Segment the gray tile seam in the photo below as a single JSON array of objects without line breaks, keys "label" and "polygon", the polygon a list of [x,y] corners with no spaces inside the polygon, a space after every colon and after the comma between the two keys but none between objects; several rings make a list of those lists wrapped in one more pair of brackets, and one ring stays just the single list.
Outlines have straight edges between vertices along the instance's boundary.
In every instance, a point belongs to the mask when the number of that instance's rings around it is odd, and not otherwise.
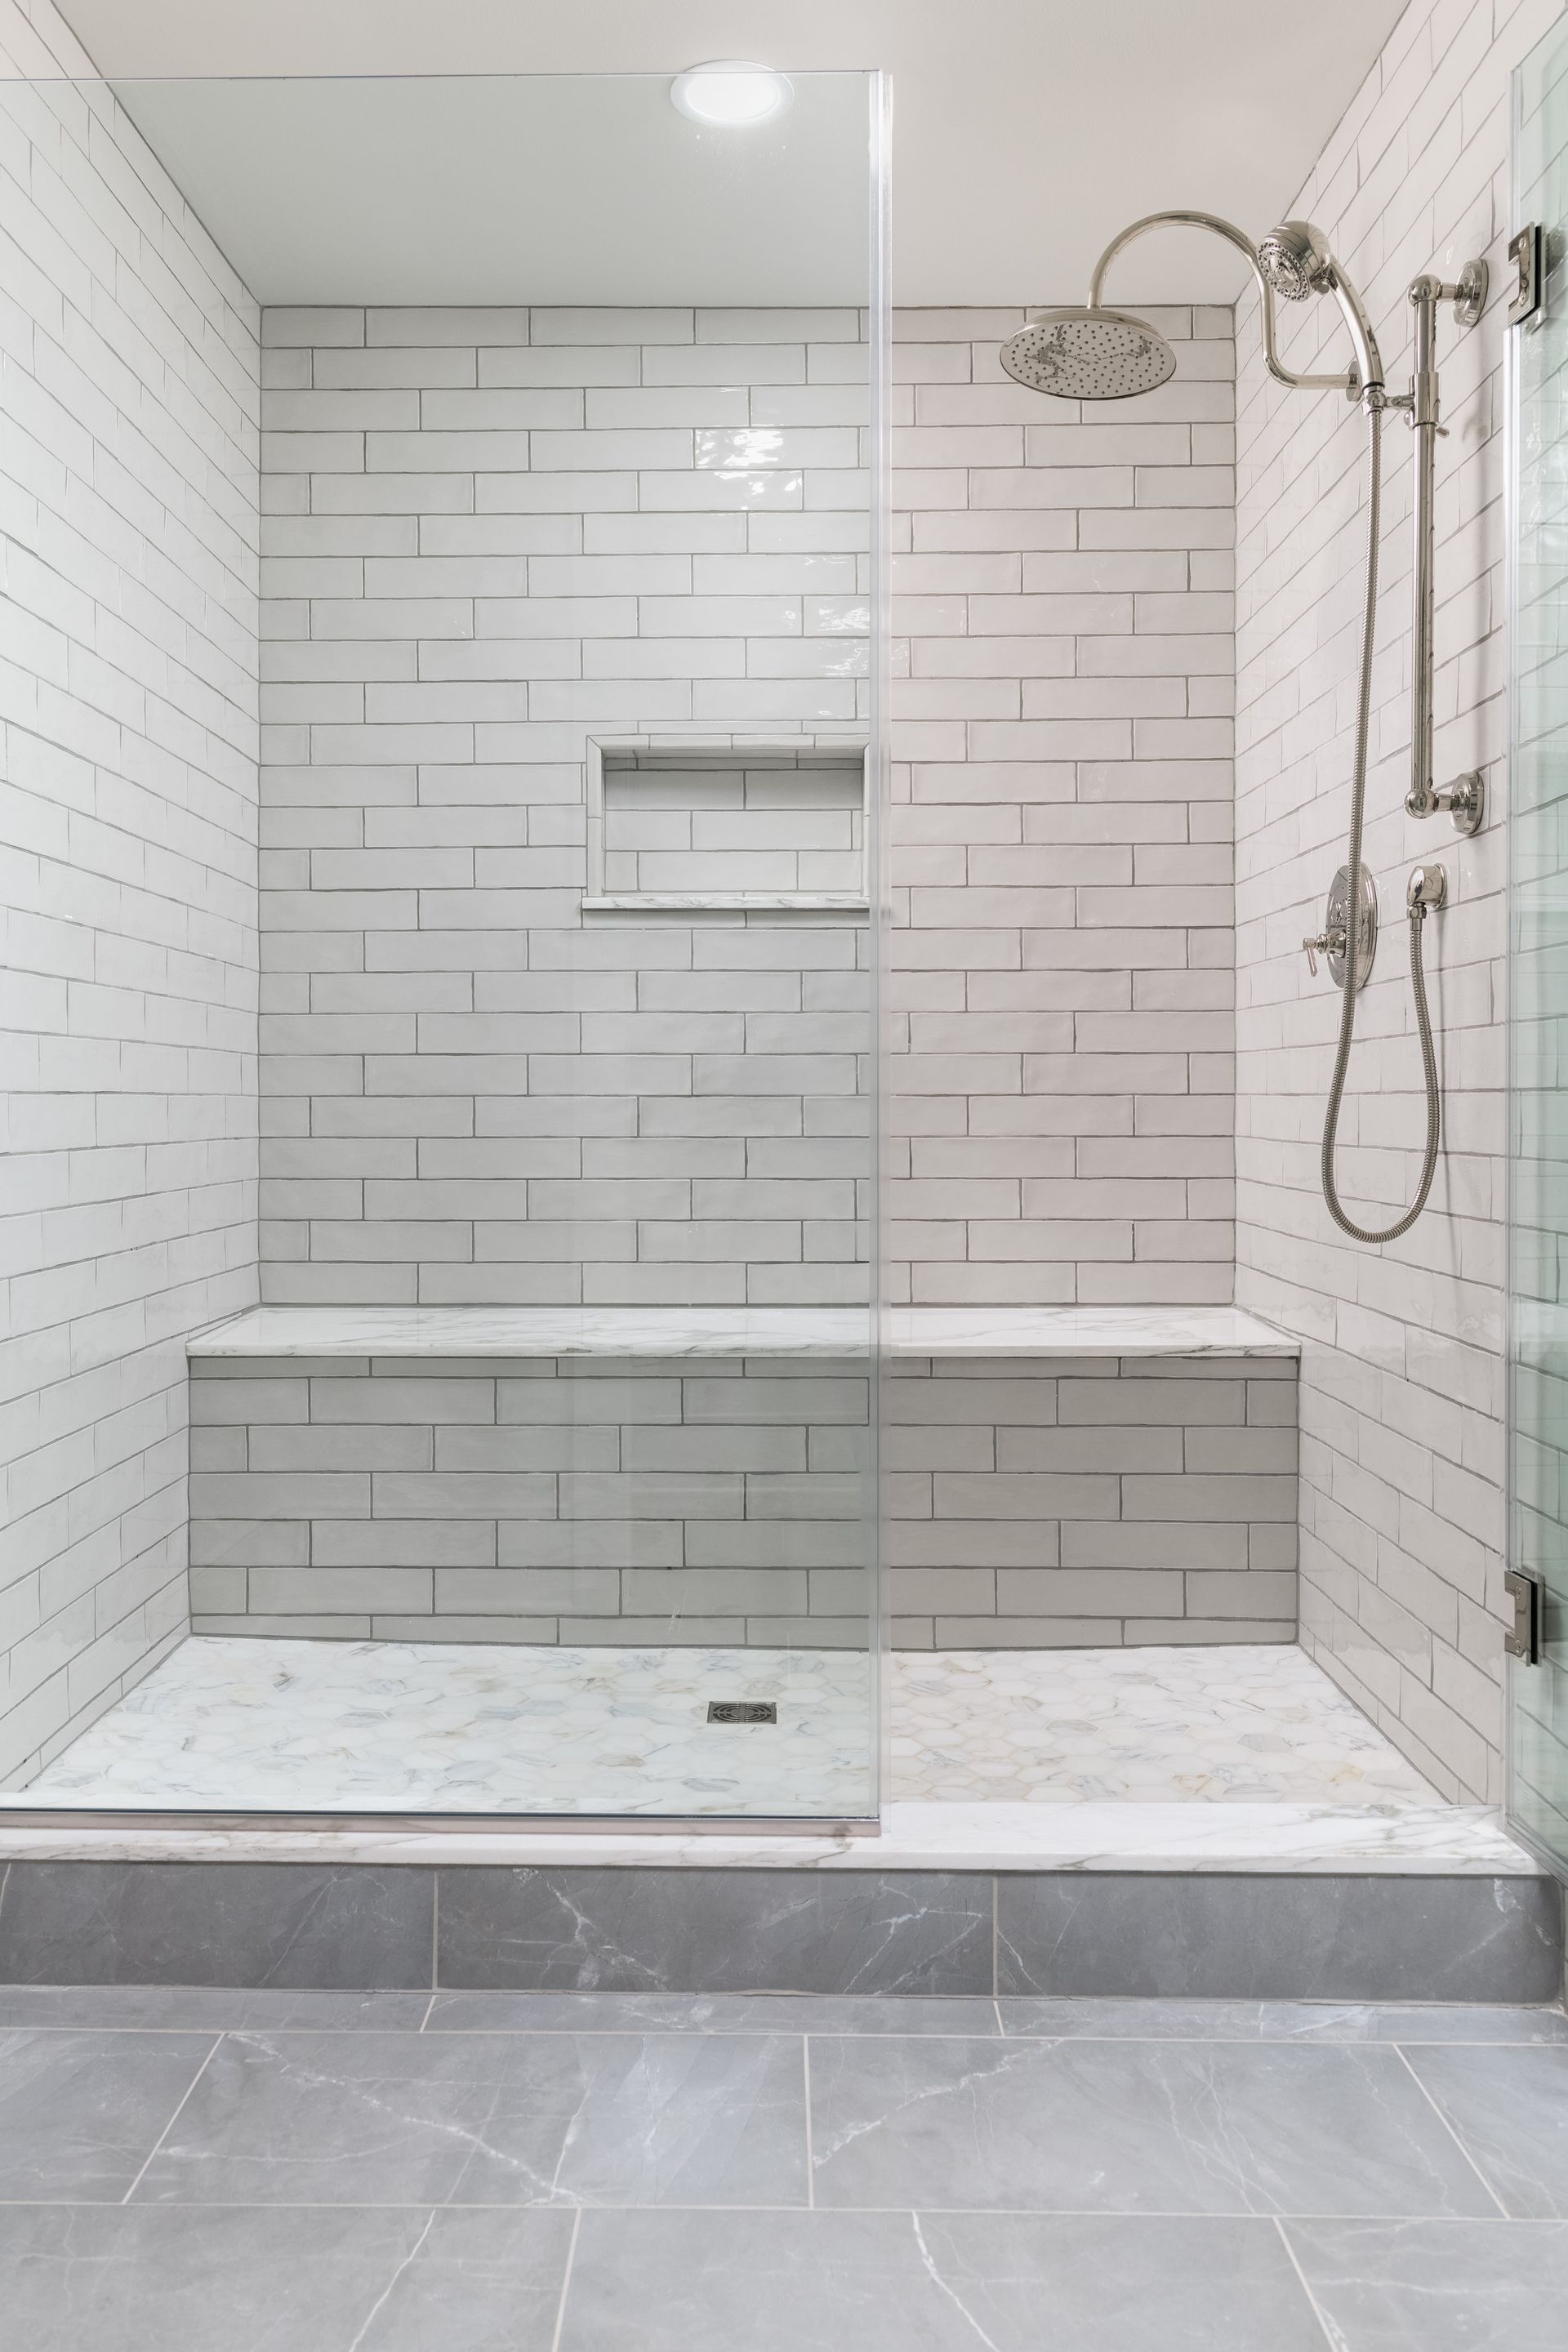
[{"label": "gray tile seam", "polygon": [[991,1981],[989,1990],[994,2004],[1000,1997],[999,1958],[999,1875],[993,1874],[991,1881]]},{"label": "gray tile seam", "polygon": [[215,2033],[209,2048],[143,2160],[121,2199],[117,2201],[121,2206],[129,2206],[146,2172],[163,2144],[217,2050],[226,2036],[225,2031]]},{"label": "gray tile seam", "polygon": [[[1027,2206],[853,2205],[847,2203],[826,2208],[773,2202],[702,2205],[574,2200],[563,2196],[553,2202],[541,2200],[513,2204],[450,2201],[435,2209],[442,2212],[519,2212],[522,2211],[745,2213],[906,2215],[918,2212],[940,2218],[1065,2219],[1112,2220],[1125,2225],[1142,2221],[1245,2222],[1264,2230],[1300,2221],[1398,2226],[1425,2222],[1510,2233],[1526,2231],[1568,2231],[1564,2217],[1319,2210],[1278,2214],[1244,2210],[1219,2212],[1184,2209]],[[424,2212],[431,2210],[428,2197],[403,2201],[365,2199],[318,2204],[297,2199],[265,2200],[158,2199],[157,2202],[127,2206],[123,2200],[56,2197],[33,2200],[0,2199],[0,2210],[73,2210],[134,2212],[188,2211],[368,2211]]]},{"label": "gray tile seam", "polygon": [[367,2314],[355,2336],[350,2352],[362,2342],[395,2290],[399,2281],[417,2257],[431,2231],[441,2210],[438,2206],[432,2206],[417,2239],[394,2268],[384,2286]]},{"label": "gray tile seam", "polygon": [[583,2207],[578,2205],[574,2212],[571,2236],[563,2273],[560,2294],[552,2341],[552,2352],[560,2351],[581,2228]]},{"label": "gray tile seam", "polygon": [[1477,2157],[1471,2151],[1459,2131],[1415,2068],[1404,2046],[1396,2042],[1394,2046],[1407,2073],[1498,2208],[1504,2219],[1513,2218]]},{"label": "gray tile seam", "polygon": [[808,2210],[815,2210],[815,2160],[812,2126],[812,2101],[809,2032],[802,2035],[803,2074],[803,2115],[805,2149],[805,2181]]},{"label": "gray tile seam", "polygon": [[1284,2217],[1273,2216],[1273,2227],[1327,2343],[1333,2352],[1344,2352],[1342,2340],[1331,2326],[1306,2276],[1284,2224]]},{"label": "gray tile seam", "polygon": [[[742,2025],[684,2027],[656,2023],[593,2026],[485,2025],[452,2027],[333,2024],[270,2024],[264,2020],[222,2026],[33,2022],[24,2018],[0,2026],[0,2033],[163,2037],[211,2033],[219,2041],[237,2032],[282,2039],[331,2035],[359,2040],[373,2032],[386,2038],[462,2040],[470,2038],[698,2040],[741,2039],[909,2042],[924,2044],[953,2040],[979,2041],[1015,2040],[1042,2048],[1084,2045],[1114,2047],[1306,2049],[1357,2051],[1373,2048],[1405,2050],[1552,2050],[1564,2045],[1530,2041],[1441,2039],[1426,2042],[1410,2035],[1336,2040],[1281,2034],[1261,2036],[1052,2033],[991,2033],[982,2029],[907,2032],[902,2028],[807,2027],[762,2021]],[[595,1996],[549,1992],[518,1998],[591,1999]],[[795,1999],[793,1995],[723,1995],[717,1998]],[[805,1995],[802,1999],[833,1999],[840,1996]],[[986,1995],[952,1997],[985,2000]]]}]

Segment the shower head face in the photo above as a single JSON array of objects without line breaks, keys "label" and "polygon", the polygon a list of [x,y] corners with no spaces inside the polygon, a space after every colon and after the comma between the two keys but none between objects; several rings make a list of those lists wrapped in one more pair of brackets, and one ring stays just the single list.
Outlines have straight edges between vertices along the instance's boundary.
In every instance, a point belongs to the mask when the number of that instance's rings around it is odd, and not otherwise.
[{"label": "shower head face", "polygon": [[1332,254],[1322,234],[1309,223],[1292,221],[1280,225],[1260,241],[1258,250],[1258,266],[1274,293],[1285,300],[1299,301],[1330,289],[1333,280]]},{"label": "shower head face", "polygon": [[1169,344],[1145,320],[1112,310],[1093,308],[1058,310],[1036,314],[1026,328],[1001,347],[1001,365],[1016,381],[1041,393],[1072,400],[1109,400],[1129,398],[1158,387],[1175,373],[1176,361]]}]

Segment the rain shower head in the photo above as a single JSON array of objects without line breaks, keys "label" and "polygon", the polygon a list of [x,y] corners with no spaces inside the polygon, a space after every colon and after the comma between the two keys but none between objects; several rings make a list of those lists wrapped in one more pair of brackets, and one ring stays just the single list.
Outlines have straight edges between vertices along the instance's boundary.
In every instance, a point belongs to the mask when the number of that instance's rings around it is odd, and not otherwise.
[{"label": "rain shower head", "polygon": [[1175,373],[1176,361],[1169,344],[1144,320],[1100,307],[1037,312],[1025,329],[1003,345],[1000,355],[1003,367],[1016,381],[1037,391],[1076,401],[1130,398],[1158,387]]},{"label": "rain shower head", "polygon": [[1258,248],[1258,268],[1273,292],[1290,302],[1306,299],[1310,294],[1331,291],[1334,284],[1334,267],[1331,248],[1321,232],[1310,223],[1289,221],[1277,227],[1261,240]]}]

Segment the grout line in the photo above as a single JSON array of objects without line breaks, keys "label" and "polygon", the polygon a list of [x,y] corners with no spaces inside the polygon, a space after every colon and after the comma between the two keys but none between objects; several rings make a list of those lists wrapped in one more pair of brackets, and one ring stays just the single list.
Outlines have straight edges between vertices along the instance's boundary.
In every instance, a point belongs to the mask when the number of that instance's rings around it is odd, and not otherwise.
[{"label": "grout line", "polygon": [[[1132,2211],[1111,2207],[942,2206],[927,2200],[919,2207],[836,2204],[824,2212],[908,2214],[911,2210],[943,2218],[998,2217],[1017,2219],[1062,2218],[1110,2220],[1130,2224],[1142,2221],[1227,2220],[1267,2223],[1273,2221],[1409,2226],[1415,2221],[1440,2221],[1451,2229],[1505,2230],[1509,2235],[1531,2229],[1562,2231],[1562,2218],[1555,2216],[1442,2215],[1370,2211],[1302,2211],[1277,2217],[1238,2208],[1230,2211],[1144,2208]],[[430,2200],[356,2199],[353,2203],[323,2204],[299,2200],[248,2204],[237,2200],[159,2199],[156,2210],[268,2211],[427,2211]],[[809,2210],[805,2204],[733,2203],[729,2205],[625,2204],[603,2202],[575,2210],[625,2212],[803,2213]],[[47,2197],[34,2199],[0,2199],[0,2211],[48,2209],[119,2210],[124,2200]],[[438,2210],[513,2215],[524,2211],[558,2211],[563,2206],[542,2200],[530,2205],[502,2206],[450,2200]]]},{"label": "grout line", "polygon": [[807,2202],[808,2210],[815,2209],[815,2159],[812,2127],[811,2101],[810,2034],[803,2034],[802,2038],[805,2099],[805,2122]]},{"label": "grout line", "polygon": [[1335,2352],[1344,2352],[1343,2339],[1331,2325],[1304,2273],[1295,2250],[1285,2229],[1283,2217],[1276,2215],[1273,2219],[1273,2226],[1285,2250],[1287,2256],[1325,2337]]},{"label": "grout line", "polygon": [[1397,2043],[1394,2045],[1399,2058],[1424,2097],[1505,2220],[1512,2219],[1500,2196],[1453,2125],[1413,2065],[1404,2047]]},{"label": "grout line", "polygon": [[432,1873],[432,1898],[431,1981],[432,1999],[439,1987],[438,1961],[439,1943],[439,1920],[441,1872],[437,1866]]},{"label": "grout line", "polygon": [[348,2352],[358,2352],[379,2315],[394,2294],[400,2280],[418,2258],[433,2229],[440,2209],[432,2205],[416,2240],[395,2268],[381,2294],[371,2307],[348,2347]]},{"label": "grout line", "polygon": [[[999,1874],[992,1874],[992,1980],[991,1992],[994,2003],[999,1997]],[[1001,2023],[1000,2013],[998,2010],[998,2025],[1000,2030]]]},{"label": "grout line", "polygon": [[226,2035],[221,2032],[216,2034],[209,2049],[146,2157],[122,2198],[118,2201],[122,2205],[128,2205],[154,2158],[161,2148]]},{"label": "grout line", "polygon": [[561,2345],[568,2294],[571,2284],[584,2208],[579,2204],[574,2210],[573,2227],[563,2276],[560,2297],[551,2347],[551,2352],[558,2352]]},{"label": "grout line", "polygon": [[977,1995],[998,2015],[999,2032],[956,2028],[918,2032],[895,2024],[885,2028],[803,2027],[785,2019],[731,2025],[679,2026],[627,2021],[617,2025],[482,2025],[433,2029],[428,2023],[439,1994],[432,1994],[419,2025],[277,2024],[261,2018],[247,2021],[101,2024],[80,2019],[58,2023],[15,2017],[0,2026],[0,2032],[153,2036],[258,2032],[276,2038],[377,2033],[415,2036],[433,2031],[449,2038],[557,2038],[730,2039],[787,2038],[808,2032],[816,2039],[927,2042],[1008,2040],[1054,2045],[1207,2047],[1276,2049],[1553,2050],[1568,2047],[1564,2041],[1457,2040],[1423,2042],[1410,2037],[1327,2037],[1083,2033],[1054,2028],[1042,2033],[1008,2032],[1002,2026],[997,2000]]}]

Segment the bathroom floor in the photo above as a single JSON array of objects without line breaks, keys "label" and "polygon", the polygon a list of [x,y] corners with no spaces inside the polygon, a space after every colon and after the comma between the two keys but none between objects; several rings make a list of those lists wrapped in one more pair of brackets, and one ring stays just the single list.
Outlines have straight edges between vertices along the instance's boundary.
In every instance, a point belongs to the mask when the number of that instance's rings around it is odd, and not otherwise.
[{"label": "bathroom floor", "polygon": [[17,1988],[0,1992],[0,2257],[10,2330],[34,2352],[1036,2352],[1047,2344],[1097,2352],[1559,2352],[1568,2284],[1568,2021],[1560,2011],[1339,2008],[1294,2004],[439,1993],[379,1995]]},{"label": "bathroom floor", "polygon": [[[125,1806],[627,1813],[863,1812],[868,1809],[867,1658],[844,1651],[466,1645],[193,1637],[8,1803],[49,1800]],[[1295,1647],[1254,1645],[1156,1649],[900,1653],[891,1659],[891,1798],[914,1802],[1237,1801],[1323,1805],[1433,1805],[1436,1793],[1315,1664]],[[776,1726],[710,1724],[709,1700],[775,1700]]]}]

